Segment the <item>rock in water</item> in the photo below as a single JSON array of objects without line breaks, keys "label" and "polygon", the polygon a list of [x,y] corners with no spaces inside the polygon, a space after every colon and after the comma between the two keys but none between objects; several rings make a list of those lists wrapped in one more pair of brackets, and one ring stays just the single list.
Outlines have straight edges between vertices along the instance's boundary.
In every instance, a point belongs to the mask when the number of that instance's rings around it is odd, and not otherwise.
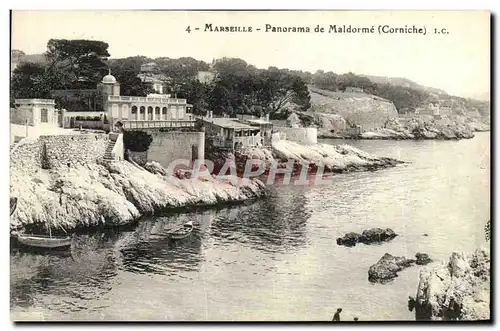
[{"label": "rock in water", "polygon": [[458,253],[452,253],[448,263],[444,263],[431,270],[423,269],[420,273],[420,280],[415,301],[415,312],[416,320],[490,320],[490,252],[486,249],[479,249],[472,254]]},{"label": "rock in water", "polygon": [[407,259],[404,257],[397,257],[387,253],[376,263],[369,268],[368,275],[369,281],[374,282],[384,283],[389,281],[396,277],[398,272],[405,268],[412,266],[416,261],[412,259]]},{"label": "rock in water", "polygon": [[342,245],[350,247],[355,246],[358,241],[359,243],[359,239],[360,235],[357,233],[351,232],[346,234],[341,238],[337,238],[337,245]]},{"label": "rock in water", "polygon": [[393,238],[397,236],[397,235],[392,229],[388,228],[384,229],[380,228],[372,228],[374,229],[364,230],[361,236],[359,241],[368,244],[375,242],[379,242],[392,240]]},{"label": "rock in water", "polygon": [[425,265],[432,262],[432,259],[427,255],[429,254],[421,253],[417,253],[415,257],[416,257],[416,264],[419,265]]},{"label": "rock in water", "polygon": [[337,245],[342,245],[350,247],[354,246],[358,243],[362,243],[367,244],[384,242],[385,241],[389,241],[396,237],[397,235],[392,229],[388,228],[384,229],[380,228],[374,228],[372,229],[364,230],[362,234],[351,232],[346,234],[341,238],[337,238]]}]

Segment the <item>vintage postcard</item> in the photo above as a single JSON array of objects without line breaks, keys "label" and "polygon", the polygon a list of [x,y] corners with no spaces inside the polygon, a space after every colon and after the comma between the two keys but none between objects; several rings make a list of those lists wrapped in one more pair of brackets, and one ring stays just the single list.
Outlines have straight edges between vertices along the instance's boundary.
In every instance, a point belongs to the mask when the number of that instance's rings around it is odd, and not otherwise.
[{"label": "vintage postcard", "polygon": [[491,13],[487,11],[266,11],[12,10],[11,15],[10,84],[10,315],[12,321],[221,321],[246,322],[256,321],[352,323],[395,321],[491,321],[490,282],[490,35]]}]

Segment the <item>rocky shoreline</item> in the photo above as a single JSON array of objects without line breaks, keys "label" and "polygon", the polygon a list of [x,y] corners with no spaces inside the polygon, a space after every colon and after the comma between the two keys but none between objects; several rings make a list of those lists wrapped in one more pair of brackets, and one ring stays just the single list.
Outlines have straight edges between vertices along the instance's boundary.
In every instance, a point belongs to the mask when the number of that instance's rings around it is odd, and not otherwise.
[{"label": "rocky shoreline", "polygon": [[26,169],[11,166],[11,195],[18,198],[17,210],[11,218],[10,227],[11,231],[21,232],[35,229],[46,232],[49,222],[54,231],[68,231],[78,228],[87,228],[101,226],[118,226],[132,223],[142,216],[160,212],[165,210],[187,206],[214,205],[222,203],[242,202],[247,200],[264,196],[267,192],[264,184],[258,179],[233,178],[229,177],[223,181],[217,180],[211,176],[205,176],[196,180],[183,180],[170,176],[150,172],[125,161],[119,161],[107,165],[95,164],[79,165],[66,169],[57,168],[48,170],[39,168],[31,172]]},{"label": "rocky shoreline", "polygon": [[[327,121],[319,121],[312,124],[318,126],[318,138],[329,139],[352,139],[375,140],[449,140],[470,139],[474,137],[474,132],[484,132],[490,130],[489,120],[487,119],[462,116],[457,115],[455,116],[445,116],[438,118],[431,116],[421,116],[392,118],[379,128],[359,133],[355,133],[354,131],[338,130]],[[318,113],[316,117],[321,117]]]},{"label": "rocky shoreline", "polygon": [[340,173],[360,171],[373,171],[396,166],[405,162],[392,158],[375,156],[348,145],[344,144],[340,145],[322,144],[306,145],[291,141],[285,140],[281,140],[277,142],[274,142],[271,150],[263,148],[250,148],[232,153],[210,151],[206,154],[206,158],[214,162],[214,172],[219,173],[225,163],[229,160],[234,163],[238,174],[242,174],[246,169],[254,172],[258,169],[262,169],[262,175],[268,175],[272,169],[283,169],[289,166],[293,175],[299,175],[302,171],[306,170],[308,174],[314,174],[322,170],[325,174],[332,173]]},{"label": "rocky shoreline", "polygon": [[420,280],[417,291],[416,298],[410,297],[408,307],[410,311],[415,310],[415,320],[468,320],[473,321],[490,319],[490,249],[481,248],[471,254],[461,253],[452,253],[448,261],[432,269],[423,269],[420,273]]}]

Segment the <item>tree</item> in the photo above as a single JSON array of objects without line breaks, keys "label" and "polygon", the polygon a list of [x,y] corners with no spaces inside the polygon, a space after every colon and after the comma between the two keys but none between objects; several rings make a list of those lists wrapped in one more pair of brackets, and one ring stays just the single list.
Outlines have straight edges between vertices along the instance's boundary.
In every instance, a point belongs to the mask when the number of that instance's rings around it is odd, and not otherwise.
[{"label": "tree", "polygon": [[313,75],[312,80],[312,84],[317,87],[323,89],[334,91],[336,91],[338,87],[337,84],[337,79],[338,75],[330,71],[330,72],[325,73],[319,70]]},{"label": "tree", "polygon": [[282,71],[273,71],[266,71],[262,73],[264,83],[262,89],[262,99],[266,103],[267,113],[273,114],[281,111],[285,106],[291,102],[298,104],[304,111],[310,107],[310,97],[307,87],[301,78]]},{"label": "tree", "polygon": [[208,70],[209,66],[208,64],[190,57],[182,57],[178,59],[162,58],[155,59],[155,61],[158,65],[158,72],[168,78],[168,82],[166,84],[167,89],[175,93],[177,93],[180,88],[180,86],[195,78],[197,75],[198,71],[204,71]]},{"label": "tree", "polygon": [[186,82],[180,86],[179,93],[178,97],[183,97],[187,99],[189,103],[193,105],[193,114],[203,114],[207,109],[208,105],[208,101],[207,97],[210,91],[210,87],[208,85],[200,83],[197,79],[191,79]]},{"label": "tree", "polygon": [[27,62],[21,62],[13,72],[11,79],[11,102],[18,98],[50,98],[50,93],[51,89],[50,78],[46,72],[46,68],[43,64]]},{"label": "tree", "polygon": [[109,66],[112,73],[120,84],[121,94],[129,96],[146,96],[147,94],[154,93],[154,91],[149,85],[142,82],[142,81],[138,76],[142,65],[151,61],[149,58],[141,56],[134,57],[131,57],[110,61]]},{"label": "tree", "polygon": [[47,51],[45,55],[49,63],[48,67],[50,72],[54,69],[61,70],[67,73],[68,79],[63,81],[62,85],[67,88],[95,87],[101,79],[102,76],[106,74],[107,66],[105,62],[110,55],[108,52],[109,45],[102,41],[82,40],[50,39],[47,45]]}]

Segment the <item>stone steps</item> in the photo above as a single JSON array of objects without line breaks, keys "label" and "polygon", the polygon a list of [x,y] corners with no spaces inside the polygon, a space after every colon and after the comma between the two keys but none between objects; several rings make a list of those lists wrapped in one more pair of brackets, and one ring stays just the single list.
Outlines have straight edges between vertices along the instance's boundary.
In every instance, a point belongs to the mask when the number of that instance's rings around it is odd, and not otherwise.
[{"label": "stone steps", "polygon": [[114,159],[112,155],[112,151],[115,145],[116,141],[117,140],[110,140],[105,150],[105,152],[103,157],[103,161],[106,163],[110,163],[114,161]]}]

